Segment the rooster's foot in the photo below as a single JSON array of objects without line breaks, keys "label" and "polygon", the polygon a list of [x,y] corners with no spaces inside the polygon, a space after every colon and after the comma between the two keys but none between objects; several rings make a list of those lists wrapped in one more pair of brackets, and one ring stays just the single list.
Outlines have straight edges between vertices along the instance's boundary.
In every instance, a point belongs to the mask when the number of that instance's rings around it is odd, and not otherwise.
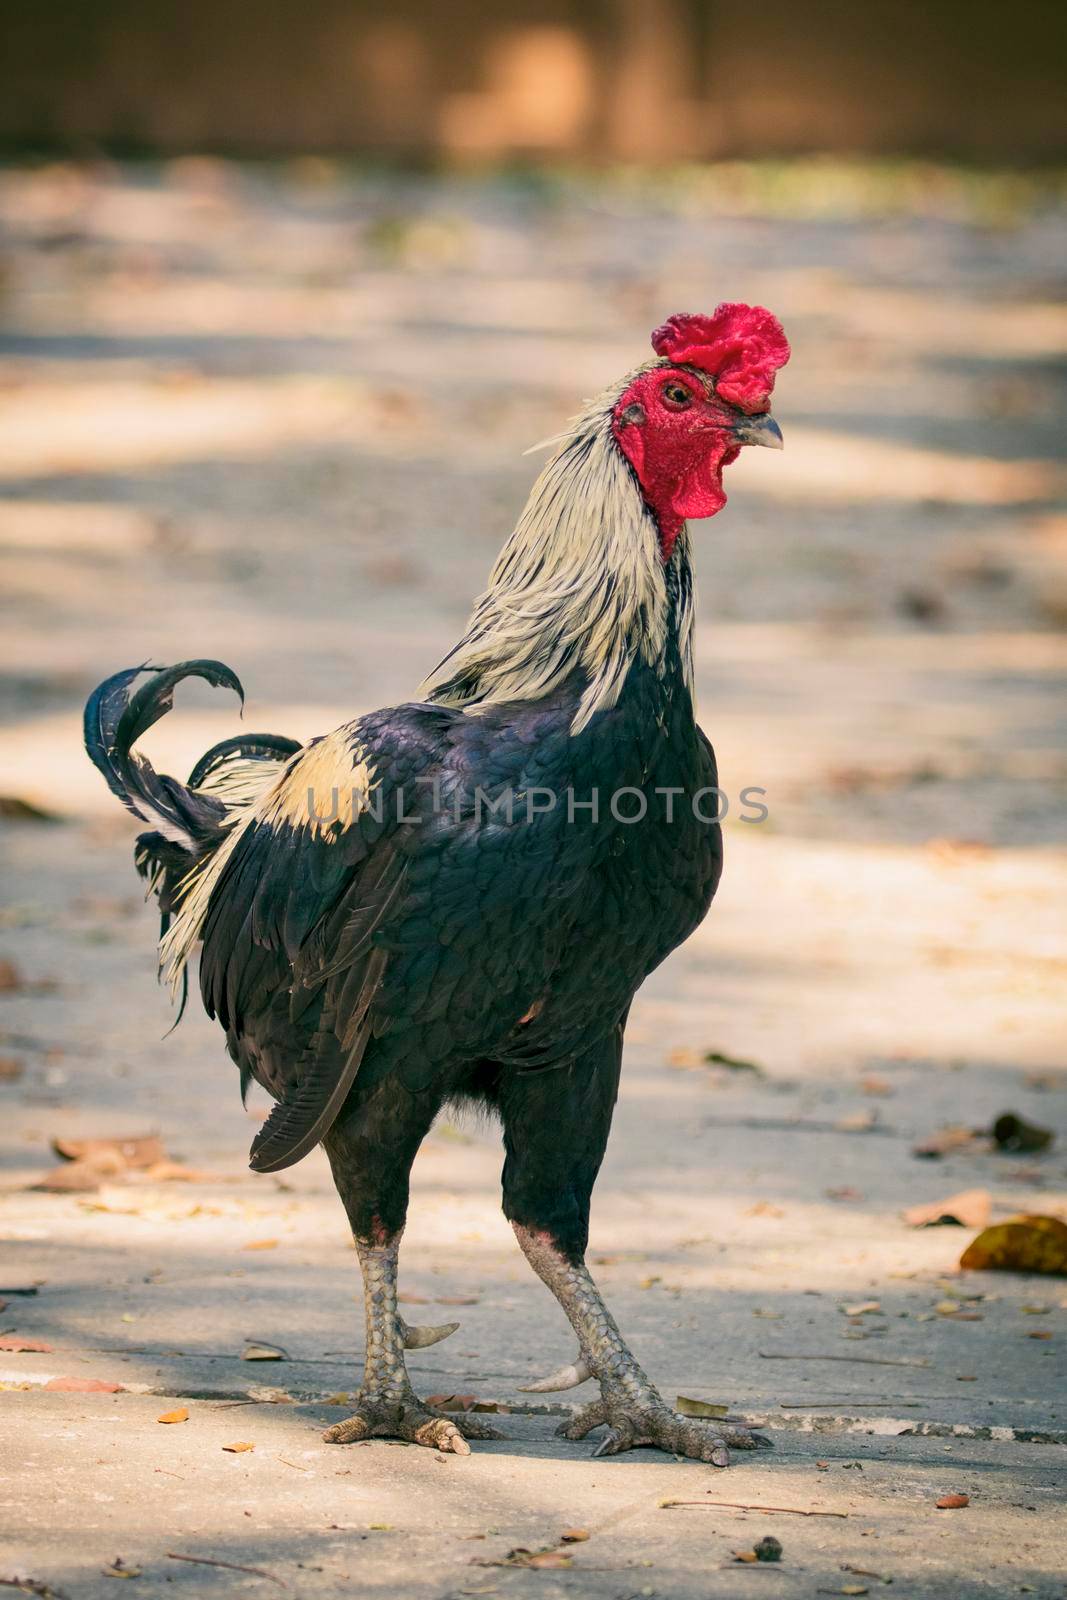
[{"label": "rooster's foot", "polygon": [[344,1444],[375,1438],[396,1439],[458,1455],[470,1455],[469,1439],[499,1439],[505,1436],[488,1424],[467,1414],[445,1414],[411,1396],[404,1398],[385,1396],[361,1398],[355,1413],[327,1429],[323,1435],[324,1442]]},{"label": "rooster's foot", "polygon": [[729,1449],[749,1450],[771,1447],[768,1440],[741,1427],[721,1421],[696,1420],[671,1411],[663,1402],[637,1405],[624,1396],[593,1401],[556,1430],[558,1435],[570,1440],[581,1440],[599,1426],[609,1430],[594,1452],[596,1457],[617,1454],[633,1448],[652,1447],[722,1467],[729,1465]]}]

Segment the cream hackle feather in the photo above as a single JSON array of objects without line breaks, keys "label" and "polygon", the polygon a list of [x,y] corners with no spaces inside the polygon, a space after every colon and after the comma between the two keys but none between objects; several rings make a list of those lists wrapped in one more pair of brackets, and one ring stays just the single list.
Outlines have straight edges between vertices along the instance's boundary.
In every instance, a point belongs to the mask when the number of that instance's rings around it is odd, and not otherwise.
[{"label": "cream hackle feather", "polygon": [[[657,525],[613,436],[612,415],[617,399],[637,374],[597,397],[551,445],[558,446],[533,485],[525,509],[492,570],[486,590],[478,599],[463,637],[426,679],[419,690],[429,700],[475,712],[489,704],[538,698],[554,691],[577,668],[584,669],[587,683],[570,730],[578,734],[595,713],[616,703],[629,667],[637,655],[656,668],[662,667],[667,640],[668,598]],[[692,595],[687,581],[676,621],[686,681],[692,691]],[[688,568],[688,537],[684,528],[670,560]]]}]

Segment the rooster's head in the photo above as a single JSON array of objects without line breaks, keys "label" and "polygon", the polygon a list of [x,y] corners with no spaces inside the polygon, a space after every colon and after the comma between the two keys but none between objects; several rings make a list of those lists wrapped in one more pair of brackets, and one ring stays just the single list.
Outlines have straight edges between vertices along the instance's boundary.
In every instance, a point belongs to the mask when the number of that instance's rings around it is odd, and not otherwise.
[{"label": "rooster's head", "polygon": [[782,434],[768,409],[776,372],[789,360],[790,350],[780,323],[768,310],[739,303],[722,303],[712,315],[676,314],[652,334],[652,346],[661,360],[644,369],[628,383],[613,412],[614,438],[637,476],[644,498],[656,516],[664,559],[668,560],[683,522],[688,518],[706,518],[718,512],[726,502],[721,473],[746,443],[782,449]]},{"label": "rooster's head", "polygon": [[614,707],[637,658],[663,673],[668,653],[676,650],[686,684],[692,687],[693,584],[684,521],[711,516],[725,505],[721,474],[746,442],[781,448],[781,433],[767,411],[776,372],[789,359],[789,348],[778,320],[763,308],[726,303],[710,315],[674,315],[651,336],[656,358],[591,400],[560,435],[543,443],[553,448],[477,603],[465,634],[424,683],[420,692],[433,702],[468,708],[545,697],[573,682],[584,684],[569,730],[577,735],[598,712]]}]

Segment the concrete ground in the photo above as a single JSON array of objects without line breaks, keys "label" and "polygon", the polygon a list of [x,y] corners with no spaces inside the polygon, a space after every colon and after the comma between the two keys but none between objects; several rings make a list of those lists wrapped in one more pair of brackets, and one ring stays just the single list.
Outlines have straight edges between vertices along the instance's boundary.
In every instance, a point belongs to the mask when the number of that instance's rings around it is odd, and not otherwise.
[{"label": "concrete ground", "polygon": [[[1066,1214],[1062,992],[1065,969],[1067,565],[1060,444],[1067,326],[1056,299],[1066,220],[1048,203],[992,216],[948,178],[895,214],[817,213],[804,193],[716,208],[707,194],[353,179],[319,162],[269,174],[201,161],[155,173],[57,168],[1,174],[0,553],[5,578],[3,795],[53,816],[8,815],[0,952],[0,1578],[66,1596],[260,1593],[669,1597],[891,1593],[897,1596],[1063,1596],[1064,1280],[958,1270],[972,1227],[909,1228],[906,1207],[984,1189],[993,1215]],[[244,1112],[218,1036],[193,1005],[177,1032],[154,978],[154,919],[131,872],[127,824],[78,750],[78,709],[96,680],[131,662],[216,654],[239,670],[250,696],[246,724],[307,736],[409,692],[453,638],[532,476],[521,450],[640,355],[663,314],[729,296],[764,301],[781,314],[796,351],[776,403],[788,449],[731,468],[729,509],[698,530],[700,709],[731,797],[750,784],[767,789],[767,823],[727,822],[727,875],[709,922],[646,986],[634,1007],[614,1136],[594,1202],[593,1267],[636,1351],[664,1392],[731,1406],[775,1442],[724,1472],[643,1452],[601,1462],[551,1432],[586,1391],[535,1400],[519,1387],[572,1354],[562,1315],[523,1263],[499,1211],[499,1136],[487,1125],[438,1125],[418,1158],[401,1278],[412,1320],[461,1320],[458,1334],[410,1362],[420,1391],[498,1404],[508,1438],[458,1460],[393,1443],[327,1447],[319,1437],[357,1384],[362,1335],[356,1264],[320,1153],[280,1178],[252,1178],[243,1159],[263,1102]],[[105,1173],[83,1191],[34,1187],[60,1168],[51,1141],[154,1133],[194,1175]],[[157,764],[177,771],[239,724],[224,698],[191,688],[148,743]],[[1045,1151],[1000,1153],[979,1137],[931,1161],[912,1147],[948,1125],[982,1130],[1009,1109],[1061,1135]],[[734,1561],[767,1533],[784,1545],[780,1564]],[[281,1348],[278,1360],[243,1359],[255,1341]]]}]

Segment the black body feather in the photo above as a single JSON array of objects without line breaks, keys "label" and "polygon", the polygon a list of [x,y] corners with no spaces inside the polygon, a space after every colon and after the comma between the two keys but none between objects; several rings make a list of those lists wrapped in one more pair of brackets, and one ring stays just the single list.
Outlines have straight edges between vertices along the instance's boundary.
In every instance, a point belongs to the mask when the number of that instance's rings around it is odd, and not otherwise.
[{"label": "black body feather", "polygon": [[[695,724],[678,635],[679,596],[688,596],[689,572],[680,559],[669,573],[665,651],[655,665],[635,655],[616,700],[571,731],[588,679],[578,667],[550,695],[481,706],[477,715],[433,703],[412,703],[371,714],[302,749],[272,736],[249,736],[217,746],[198,763],[187,786],[157,775],[130,747],[170,704],[174,685],[190,673],[239,689],[235,676],[219,663],[194,662],[158,673],[130,697],[137,668],[103,684],[86,709],[89,754],[130,810],[160,825],[138,840],[137,864],[157,890],[165,918],[186,916],[202,870],[200,986],[205,1008],[221,1022],[243,1083],[256,1078],[278,1102],[251,1148],[254,1170],[279,1171],[324,1139],[353,1228],[364,1237],[402,1225],[411,1155],[445,1100],[476,1098],[498,1109],[506,1129],[505,1210],[519,1221],[549,1225],[562,1248],[580,1254],[588,1223],[588,1197],[611,1122],[625,1016],[639,983],[702,921],[722,867],[720,828],[694,808],[693,796],[716,785],[715,756]],[[202,787],[233,761],[274,762],[262,799],[244,811]],[[362,798],[330,820],[329,792],[359,777]]]}]

